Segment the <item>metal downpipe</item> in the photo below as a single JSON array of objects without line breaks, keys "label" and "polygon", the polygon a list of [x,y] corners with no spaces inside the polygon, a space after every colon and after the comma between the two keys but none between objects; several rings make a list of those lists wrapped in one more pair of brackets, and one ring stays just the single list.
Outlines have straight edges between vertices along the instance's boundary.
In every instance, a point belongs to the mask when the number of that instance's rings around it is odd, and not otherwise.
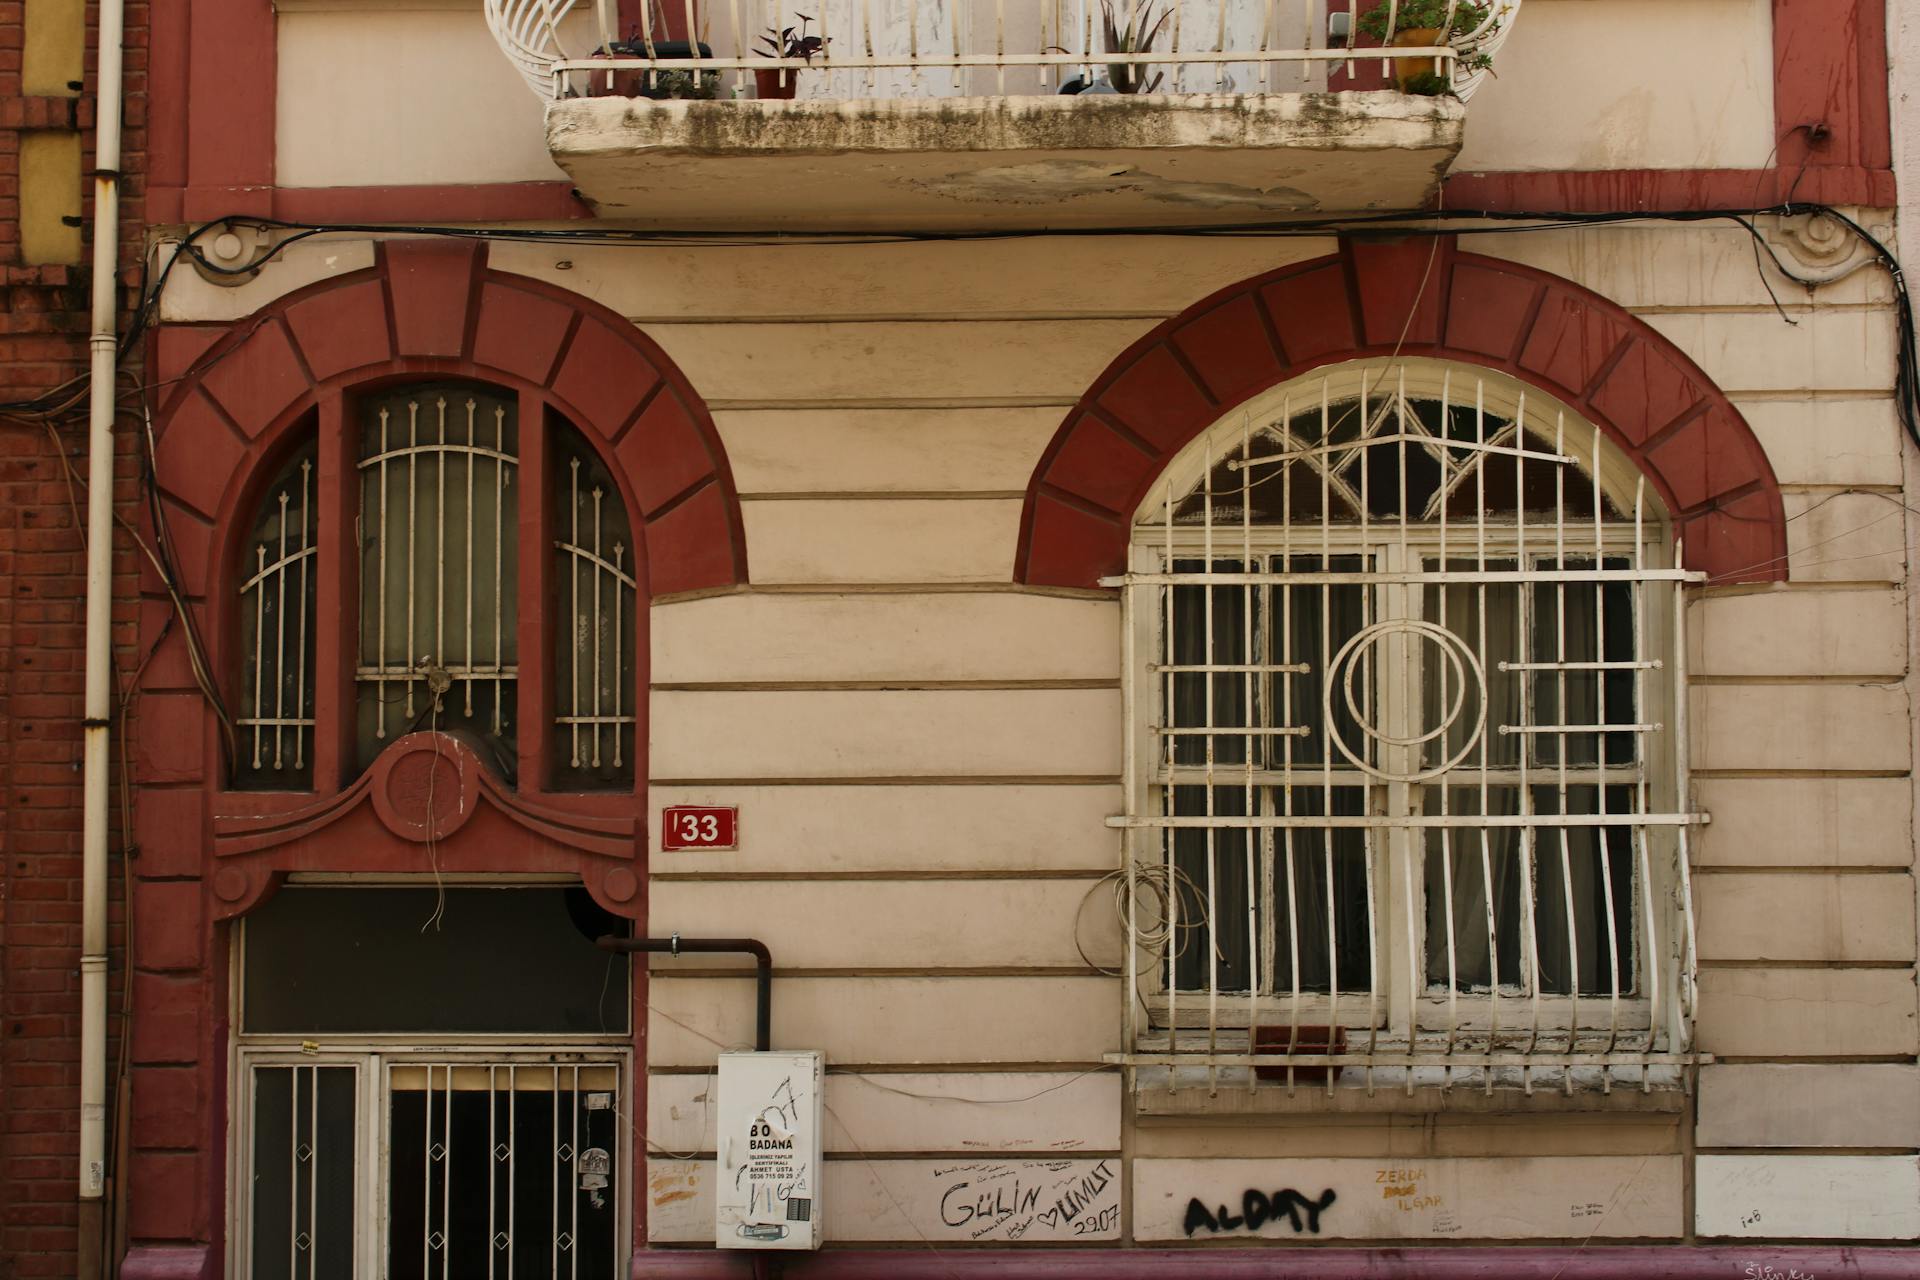
[{"label": "metal downpipe", "polygon": [[105,1187],[107,975],[109,739],[112,711],[112,574],[117,335],[116,295],[119,229],[118,197],[121,156],[123,0],[99,0],[97,34],[95,176],[91,295],[83,749],[81,1008],[78,1190],[83,1235],[91,1221],[97,1232]]},{"label": "metal downpipe", "polygon": [[627,938],[605,935],[596,943],[602,950],[624,954],[638,953],[679,955],[690,953],[752,955],[756,965],[756,1020],[755,1047],[758,1052],[767,1052],[770,1048],[771,1003],[771,960],[769,948],[759,940],[748,938],[685,938],[676,933],[667,938]]}]

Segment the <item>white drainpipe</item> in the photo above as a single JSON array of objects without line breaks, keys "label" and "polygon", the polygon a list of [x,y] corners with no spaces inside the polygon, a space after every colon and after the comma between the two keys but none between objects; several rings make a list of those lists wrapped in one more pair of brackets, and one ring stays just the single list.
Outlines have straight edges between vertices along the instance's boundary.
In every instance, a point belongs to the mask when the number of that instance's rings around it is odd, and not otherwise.
[{"label": "white drainpipe", "polygon": [[83,1207],[99,1204],[104,1192],[106,1108],[109,731],[112,712],[111,616],[117,343],[116,288],[119,231],[118,196],[121,155],[123,0],[99,0],[91,320],[83,782],[80,1092],[78,1193]]}]

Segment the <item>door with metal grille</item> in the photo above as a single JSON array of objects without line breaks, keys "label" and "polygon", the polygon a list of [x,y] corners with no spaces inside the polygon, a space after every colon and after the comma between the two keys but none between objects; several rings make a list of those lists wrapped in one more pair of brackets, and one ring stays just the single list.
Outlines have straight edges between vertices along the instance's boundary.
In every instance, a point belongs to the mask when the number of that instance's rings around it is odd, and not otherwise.
[{"label": "door with metal grille", "polygon": [[238,956],[231,1274],[263,1280],[607,1280],[623,1275],[632,1237],[628,1087],[631,1061],[629,962],[596,948],[593,939],[622,931],[574,884],[367,885],[331,882],[287,885],[243,921]]},{"label": "door with metal grille", "polygon": [[294,1055],[248,1052],[244,1072],[247,1101],[243,1169],[245,1247],[240,1273],[258,1280],[497,1278],[501,1280],[609,1280],[620,1275],[625,1223],[622,1165],[623,1061],[595,1054],[420,1055],[413,1053]]}]

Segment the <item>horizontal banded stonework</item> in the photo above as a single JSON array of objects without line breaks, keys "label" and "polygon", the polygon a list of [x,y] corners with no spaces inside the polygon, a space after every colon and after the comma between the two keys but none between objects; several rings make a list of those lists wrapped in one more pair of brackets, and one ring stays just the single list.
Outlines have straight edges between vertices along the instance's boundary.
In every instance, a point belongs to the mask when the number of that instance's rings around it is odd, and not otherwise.
[{"label": "horizontal banded stonework", "polygon": [[666,353],[617,314],[557,287],[490,269],[484,243],[388,241],[378,246],[371,269],[338,276],[282,297],[229,329],[166,327],[157,336],[157,378],[173,388],[163,408],[157,470],[160,486],[177,504],[211,523],[248,481],[247,454],[308,411],[323,391],[357,387],[392,377],[459,376],[540,392],[581,428],[606,443],[629,480],[643,522],[650,592],[653,596],[733,585],[747,578],[745,540],[733,481],[707,406]]},{"label": "horizontal banded stonework", "polygon": [[1674,342],[1612,301],[1554,275],[1520,264],[1460,252],[1451,237],[1394,242],[1343,241],[1339,253],[1256,277],[1215,294],[1154,329],[1111,363],[1066,417],[1032,476],[1023,510],[1015,575],[1023,583],[1083,587],[1123,569],[1131,516],[1168,463],[1189,441],[1253,396],[1314,369],[1349,360],[1395,354],[1452,359],[1501,371],[1543,389],[1604,430],[1652,481],[1675,520],[1687,564],[1721,582],[1780,580],[1786,578],[1786,524],[1780,491],[1765,451],[1734,405]]}]

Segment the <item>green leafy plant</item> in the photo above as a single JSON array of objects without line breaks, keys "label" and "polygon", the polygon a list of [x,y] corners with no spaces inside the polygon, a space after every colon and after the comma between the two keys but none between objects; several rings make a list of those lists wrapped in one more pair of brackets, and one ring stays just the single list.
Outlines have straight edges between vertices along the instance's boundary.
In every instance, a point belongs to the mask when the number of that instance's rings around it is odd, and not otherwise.
[{"label": "green leafy plant", "polygon": [[800,59],[810,63],[813,56],[823,53],[827,38],[807,33],[807,27],[814,19],[808,15],[795,13],[802,23],[799,28],[769,29],[758,41],[764,47],[759,52],[770,58]]},{"label": "green leafy plant", "polygon": [[1393,32],[1387,30],[1390,4],[1384,2],[1360,16],[1358,26],[1362,34],[1382,42],[1401,32],[1413,30],[1441,30],[1444,39],[1473,33],[1486,23],[1491,13],[1490,4],[1461,0],[1452,5],[1452,19],[1448,22],[1449,0],[1400,0],[1392,15]]},{"label": "green leafy plant", "polygon": [[[1442,44],[1479,32],[1487,35],[1499,29],[1501,14],[1489,3],[1461,0],[1451,4],[1452,12],[1449,22],[1449,0],[1401,0],[1392,12],[1392,31],[1388,30],[1390,5],[1384,1],[1360,16],[1358,26],[1360,33],[1382,44],[1390,43],[1393,36],[1410,31],[1438,31],[1437,42]],[[1425,96],[1443,96],[1452,92],[1451,78],[1435,68],[1411,74],[1401,85],[1403,92]],[[1484,52],[1461,53],[1453,62],[1457,71],[1476,71],[1491,68],[1492,58]]]},{"label": "green leafy plant", "polygon": [[1415,96],[1447,96],[1453,93],[1453,85],[1450,77],[1442,73],[1430,71],[1424,71],[1411,76],[1400,88],[1403,93]]},{"label": "green leafy plant", "polygon": [[692,100],[710,100],[719,97],[722,75],[716,71],[699,72],[676,70],[657,73],[645,96],[657,99]]},{"label": "green leafy plant", "polygon": [[[1102,0],[1103,49],[1109,53],[1152,53],[1154,43],[1165,29],[1172,16],[1172,9],[1163,10],[1155,20],[1151,0],[1135,7],[1132,0],[1121,0],[1126,12],[1123,19],[1116,11],[1113,0]],[[1122,94],[1145,94],[1154,92],[1164,79],[1164,73],[1157,72],[1147,79],[1148,65],[1133,63],[1115,63],[1107,66],[1109,80],[1115,90]]]}]

